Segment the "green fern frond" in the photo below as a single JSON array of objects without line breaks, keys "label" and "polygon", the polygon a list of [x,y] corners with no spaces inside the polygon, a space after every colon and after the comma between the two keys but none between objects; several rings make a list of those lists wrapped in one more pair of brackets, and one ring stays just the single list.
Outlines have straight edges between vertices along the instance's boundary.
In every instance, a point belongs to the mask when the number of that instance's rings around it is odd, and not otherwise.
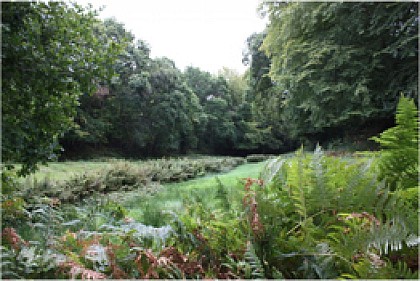
[{"label": "green fern frond", "polygon": [[308,182],[309,180],[308,173],[308,169],[305,169],[308,161],[303,153],[303,146],[296,154],[296,158],[290,163],[290,167],[288,170],[288,174],[287,185],[289,186],[290,196],[294,203],[296,212],[301,216],[301,221],[305,221],[307,217],[307,211],[305,197],[305,189],[309,186]]},{"label": "green fern frond", "polygon": [[384,179],[390,186],[394,190],[399,187],[403,189],[418,186],[418,180],[419,164],[418,160],[419,148],[419,138],[418,134],[419,126],[418,111],[413,100],[405,97],[401,96],[397,107],[396,120],[396,126],[389,129],[381,133],[379,137],[374,137],[371,139],[380,144],[382,150],[379,163],[380,179]]},{"label": "green fern frond", "polygon": [[373,228],[372,229],[369,236],[367,242],[369,242],[368,248],[374,248],[378,250],[380,255],[395,251],[402,249],[404,243],[410,239],[412,233],[409,232],[403,220],[399,218],[395,218],[387,222]]},{"label": "green fern frond", "polygon": [[245,254],[245,258],[246,262],[250,265],[251,269],[251,278],[263,278],[265,277],[264,273],[264,269],[262,264],[260,260],[256,254],[253,244],[250,242],[248,242]]},{"label": "green fern frond", "polygon": [[401,261],[398,261],[394,267],[394,272],[393,276],[395,276],[395,278],[402,279],[410,279],[417,280],[419,279],[419,275],[418,271],[413,271],[409,268],[408,267],[406,263]]},{"label": "green fern frond", "polygon": [[399,217],[395,217],[386,221],[380,221],[370,214],[364,213],[360,214],[356,213],[351,214],[339,214],[344,225],[334,225],[330,227],[331,233],[328,234],[328,238],[335,251],[340,253],[350,260],[357,254],[362,253],[377,252],[380,256],[402,249],[403,245],[415,245],[409,242],[413,240],[413,235],[403,219]]}]

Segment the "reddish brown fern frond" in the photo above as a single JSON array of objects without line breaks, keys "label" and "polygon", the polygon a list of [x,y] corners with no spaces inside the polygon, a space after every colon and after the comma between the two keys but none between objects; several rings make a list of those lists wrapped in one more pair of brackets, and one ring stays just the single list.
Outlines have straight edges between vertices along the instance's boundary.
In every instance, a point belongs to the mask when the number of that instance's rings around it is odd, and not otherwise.
[{"label": "reddish brown fern frond", "polygon": [[128,279],[129,277],[129,275],[119,267],[116,260],[116,256],[114,251],[115,247],[118,247],[115,245],[109,244],[106,249],[106,252],[108,257],[111,270],[111,271],[112,278],[119,279]]},{"label": "reddish brown fern frond", "polygon": [[148,279],[153,278],[157,279],[159,278],[159,274],[156,270],[159,265],[157,257],[154,256],[150,249],[146,249],[146,250],[139,251],[138,255],[135,261],[138,270],[141,275],[142,280],[143,279]]},{"label": "reddish brown fern frond", "polygon": [[14,250],[20,250],[20,249],[23,243],[23,245],[28,245],[28,243],[19,236],[14,228],[9,227],[5,228],[4,228],[2,232],[2,239],[8,243]]},{"label": "reddish brown fern frond", "polygon": [[[197,261],[190,261],[188,257],[179,252],[176,248],[172,247],[168,247],[161,251],[159,261],[163,261],[168,265],[177,267],[184,275],[189,276],[200,275],[198,276],[204,277],[205,273],[201,260]],[[170,268],[166,266],[168,269]]]},{"label": "reddish brown fern frond", "polygon": [[249,208],[249,221],[254,235],[258,237],[261,236],[264,231],[264,227],[260,220],[259,214],[258,211],[258,204],[256,200],[256,192],[252,190],[251,189],[250,187],[254,184],[256,184],[260,186],[263,186],[263,181],[259,179],[255,179],[247,178],[246,181],[245,185],[245,189],[246,193],[243,199],[243,202],[244,206]]}]

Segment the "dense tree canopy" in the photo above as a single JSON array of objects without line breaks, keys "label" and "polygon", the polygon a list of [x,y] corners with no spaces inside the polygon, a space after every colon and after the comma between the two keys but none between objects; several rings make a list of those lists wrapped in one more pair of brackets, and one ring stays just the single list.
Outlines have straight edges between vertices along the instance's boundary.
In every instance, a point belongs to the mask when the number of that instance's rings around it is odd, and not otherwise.
[{"label": "dense tree canopy", "polygon": [[[267,28],[259,33],[251,34],[245,44],[243,62],[250,67],[243,76],[225,67],[216,75],[191,66],[181,72],[169,58],[151,58],[148,44],[127,31],[124,25],[113,19],[99,21],[92,10],[59,2],[44,3],[4,3],[2,19],[3,47],[3,126],[2,149],[4,162],[24,163],[22,173],[27,173],[35,169],[36,163],[52,159],[62,144],[65,157],[80,157],[84,151],[92,152],[104,151],[130,157],[147,157],[193,153],[226,154],[244,154],[260,152],[280,152],[294,149],[302,143],[328,142],[335,138],[366,139],[392,125],[397,100],[401,92],[408,96],[417,97],[418,37],[418,6],[414,3],[389,3],[271,2],[264,5],[270,20]],[[106,92],[97,92],[98,87]]]},{"label": "dense tree canopy", "polygon": [[270,75],[277,85],[279,92],[287,92],[287,97],[279,103],[282,119],[292,137],[305,136],[319,138],[321,134],[337,130],[351,130],[365,125],[370,120],[384,121],[392,117],[400,91],[415,97],[418,95],[417,87],[418,51],[418,5],[414,3],[332,3],[298,2],[284,4],[276,3],[268,4],[270,22],[262,47],[271,60]]},{"label": "dense tree canopy", "polygon": [[2,156],[4,162],[20,162],[24,163],[21,173],[25,174],[33,170],[38,162],[50,160],[59,148],[57,140],[73,123],[79,96],[83,93],[91,93],[95,88],[95,81],[104,81],[110,78],[113,69],[109,67],[120,49],[119,44],[110,38],[101,35],[102,23],[96,19],[93,11],[84,9],[76,5],[68,5],[62,2],[37,3],[27,2],[8,2],[2,4],[2,114]]},{"label": "dense tree canopy", "polygon": [[[151,156],[184,153],[196,148],[198,143],[196,131],[200,122],[201,108],[198,99],[185,82],[183,74],[175,66],[174,62],[166,58],[150,59],[150,49],[145,42],[140,40],[135,41],[131,33],[126,31],[123,25],[113,20],[105,20],[105,31],[108,36],[129,41],[123,53],[112,67],[117,74],[108,86],[111,93],[105,97],[95,96],[84,96],[84,101],[79,108],[78,123],[80,128],[84,128],[83,134],[77,129],[69,132],[61,141],[66,149],[70,151],[82,149],[87,146],[103,147],[107,149],[113,149],[130,157]],[[94,137],[103,135],[105,138]]]},{"label": "dense tree canopy", "polygon": [[[281,109],[280,105],[284,97],[284,93],[276,86],[269,75],[271,62],[265,53],[261,50],[261,46],[266,35],[264,31],[261,33],[255,33],[248,37],[246,44],[246,50],[243,54],[243,62],[249,66],[247,77],[249,88],[246,93],[246,99],[252,106],[251,112],[254,123],[253,129],[258,136],[258,141],[256,147],[260,147],[262,144],[270,150],[291,150],[295,145],[287,134],[286,127],[280,115]],[[260,128],[259,132],[254,130]]]}]

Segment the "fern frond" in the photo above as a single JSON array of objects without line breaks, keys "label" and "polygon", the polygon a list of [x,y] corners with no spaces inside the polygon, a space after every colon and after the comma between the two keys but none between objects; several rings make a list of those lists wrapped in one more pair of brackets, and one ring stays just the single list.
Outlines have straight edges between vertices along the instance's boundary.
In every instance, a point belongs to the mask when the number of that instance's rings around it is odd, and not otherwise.
[{"label": "fern frond", "polygon": [[327,236],[334,247],[335,251],[340,253],[350,260],[360,253],[378,252],[381,255],[386,254],[391,251],[397,251],[401,249],[404,244],[414,245],[416,243],[410,243],[413,239],[413,234],[406,225],[403,219],[396,217],[390,220],[382,221],[367,213],[354,213],[350,214],[339,214],[344,224],[343,226],[335,225],[329,228],[334,231]]},{"label": "fern frond", "polygon": [[308,173],[305,168],[307,162],[303,153],[303,147],[301,149],[297,151],[295,160],[291,162],[290,170],[289,168],[288,172],[287,185],[289,186],[290,196],[293,200],[296,212],[301,216],[301,221],[306,221],[307,217],[307,210],[305,198],[305,191],[308,187],[307,183],[308,179],[307,175]]},{"label": "fern frond", "polygon": [[368,239],[369,243],[368,248],[374,248],[379,251],[380,255],[385,254],[392,252],[401,250],[404,244],[410,247],[415,245],[411,242],[413,239],[413,233],[411,233],[406,225],[404,220],[398,217],[396,217],[391,220],[378,226],[373,227],[370,232],[370,236]]},{"label": "fern frond", "polygon": [[262,264],[260,260],[256,254],[253,244],[249,241],[248,240],[246,251],[244,256],[246,261],[251,267],[251,276],[249,277],[256,278],[263,278],[265,277],[264,273],[264,269]]},{"label": "fern frond", "polygon": [[101,273],[85,268],[85,267],[74,262],[66,262],[60,265],[61,266],[63,270],[67,269],[69,276],[73,279],[80,277],[84,280],[84,279],[93,280],[103,279],[107,279],[107,277],[105,274]]},{"label": "fern frond", "polygon": [[419,275],[418,271],[413,271],[409,268],[408,267],[406,263],[401,261],[398,261],[396,265],[394,267],[394,272],[393,276],[395,276],[395,278],[402,279],[410,279],[417,280],[419,279]]},{"label": "fern frond", "polygon": [[418,134],[419,126],[418,111],[413,100],[401,96],[397,107],[396,120],[396,126],[389,129],[380,134],[380,137],[374,137],[371,139],[380,144],[382,150],[379,163],[380,179],[384,179],[390,186],[394,190],[399,187],[404,188],[402,189],[418,186],[418,178],[419,164],[418,160],[419,148],[419,138]]},{"label": "fern frond", "polygon": [[286,161],[286,159],[280,157],[275,159],[269,160],[263,169],[260,176],[264,183],[266,185],[270,184],[275,178],[276,177],[283,175],[283,173],[279,173],[283,166]]}]

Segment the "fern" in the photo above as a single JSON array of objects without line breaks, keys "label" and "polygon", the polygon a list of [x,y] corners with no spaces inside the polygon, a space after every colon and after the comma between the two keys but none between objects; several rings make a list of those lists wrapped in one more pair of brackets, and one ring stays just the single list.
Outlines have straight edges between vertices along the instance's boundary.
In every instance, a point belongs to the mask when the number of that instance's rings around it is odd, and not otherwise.
[{"label": "fern", "polygon": [[[265,185],[267,185],[271,183],[275,180],[275,177],[280,175],[280,176],[284,174],[279,172],[283,167],[283,166],[286,161],[286,159],[280,157],[275,159],[269,160],[263,169],[261,173],[260,177],[263,181]],[[280,180],[284,180],[283,176]]]},{"label": "fern", "polygon": [[309,165],[311,182],[312,188],[309,190],[310,194],[308,197],[307,203],[310,207],[309,212],[313,213],[318,211],[331,209],[337,198],[336,182],[339,181],[340,174],[336,172],[336,168],[340,167],[340,163],[330,157],[325,157],[322,149],[318,144]]},{"label": "fern", "polygon": [[253,279],[260,278],[265,278],[264,272],[264,268],[260,260],[256,254],[255,251],[254,247],[252,243],[248,241],[245,254],[245,258],[246,262],[250,265],[251,269],[250,276],[246,276],[249,278],[255,278]]},{"label": "fern", "polygon": [[1,262],[1,266],[0,275],[1,279],[8,279],[6,278],[15,279],[22,279],[23,277],[24,276],[19,274],[18,266],[16,264],[16,254],[14,251],[3,246],[0,246]]},{"label": "fern", "polygon": [[287,183],[289,187],[290,194],[295,204],[295,208],[297,213],[301,216],[301,221],[305,221],[307,217],[307,210],[305,198],[305,191],[308,187],[308,182],[307,171],[306,166],[307,162],[303,153],[303,146],[296,154],[296,159],[291,164],[291,166],[288,172],[288,179]]},{"label": "fern", "polygon": [[61,264],[60,265],[63,271],[71,277],[71,279],[75,279],[79,277],[83,280],[87,279],[90,280],[90,279],[94,280],[103,279],[107,279],[107,277],[105,274],[91,270],[85,267],[74,262],[65,262]]},{"label": "fern", "polygon": [[315,246],[315,253],[310,253],[296,254],[303,256],[303,260],[302,265],[297,270],[301,272],[301,276],[306,279],[334,279],[337,275],[337,270],[336,266],[337,260],[336,255],[332,251],[327,243],[320,243]]},{"label": "fern", "polygon": [[397,251],[402,249],[403,244],[415,246],[415,243],[410,243],[413,238],[413,233],[410,232],[403,220],[395,218],[386,222],[381,221],[372,215],[367,213],[354,213],[350,214],[340,214],[340,219],[344,225],[334,225],[330,227],[331,232],[328,237],[335,251],[340,253],[349,261],[357,259],[356,257],[365,255],[369,253],[378,253],[381,257],[391,251]]},{"label": "fern", "polygon": [[381,279],[385,280],[390,279],[406,279],[419,280],[418,272],[410,270],[405,262],[397,262],[395,265],[389,262],[378,259],[378,256],[373,254],[362,258],[358,262],[354,264],[354,274],[342,274],[341,277],[348,279]]},{"label": "fern", "polygon": [[409,268],[405,262],[398,261],[396,265],[392,268],[394,269],[393,276],[394,276],[399,279],[411,279],[415,280],[416,278],[418,281],[419,277],[418,270],[417,272],[413,271]]},{"label": "fern", "polygon": [[[393,193],[384,182],[378,180],[372,159],[366,157],[345,159],[326,156],[318,145],[313,156],[306,154],[301,150],[296,153],[296,157],[283,162],[276,169],[276,175],[269,171],[262,174],[273,180],[256,193],[260,217],[267,234],[253,242],[259,258],[264,261],[264,268],[269,271],[273,268],[279,270],[288,278],[334,278],[345,272],[351,277],[370,276],[378,264],[385,263],[381,258],[387,253],[399,251],[402,245],[409,244],[415,246],[417,228],[416,213],[412,203],[403,200],[411,194]],[[367,269],[365,273],[359,275],[355,267],[356,262],[361,270]],[[361,262],[362,258],[368,259],[366,266]],[[344,213],[341,220],[337,220],[339,213]],[[348,216],[354,219],[343,219]],[[331,247],[323,247],[318,245],[326,245]]]},{"label": "fern", "polygon": [[380,134],[380,137],[373,137],[372,139],[381,145],[382,149],[379,164],[379,178],[385,180],[390,186],[393,191],[398,187],[403,189],[418,186],[418,162],[419,146],[418,129],[419,127],[418,112],[413,100],[401,96],[397,107],[396,120],[396,126],[387,130]]},{"label": "fern", "polygon": [[10,250],[5,247],[1,246],[1,278],[9,278],[13,279],[22,278],[28,279],[49,278],[57,277],[56,270],[58,265],[56,261],[58,259],[58,255],[54,253],[49,249],[44,249],[37,246],[31,246],[23,246],[17,250]]}]

